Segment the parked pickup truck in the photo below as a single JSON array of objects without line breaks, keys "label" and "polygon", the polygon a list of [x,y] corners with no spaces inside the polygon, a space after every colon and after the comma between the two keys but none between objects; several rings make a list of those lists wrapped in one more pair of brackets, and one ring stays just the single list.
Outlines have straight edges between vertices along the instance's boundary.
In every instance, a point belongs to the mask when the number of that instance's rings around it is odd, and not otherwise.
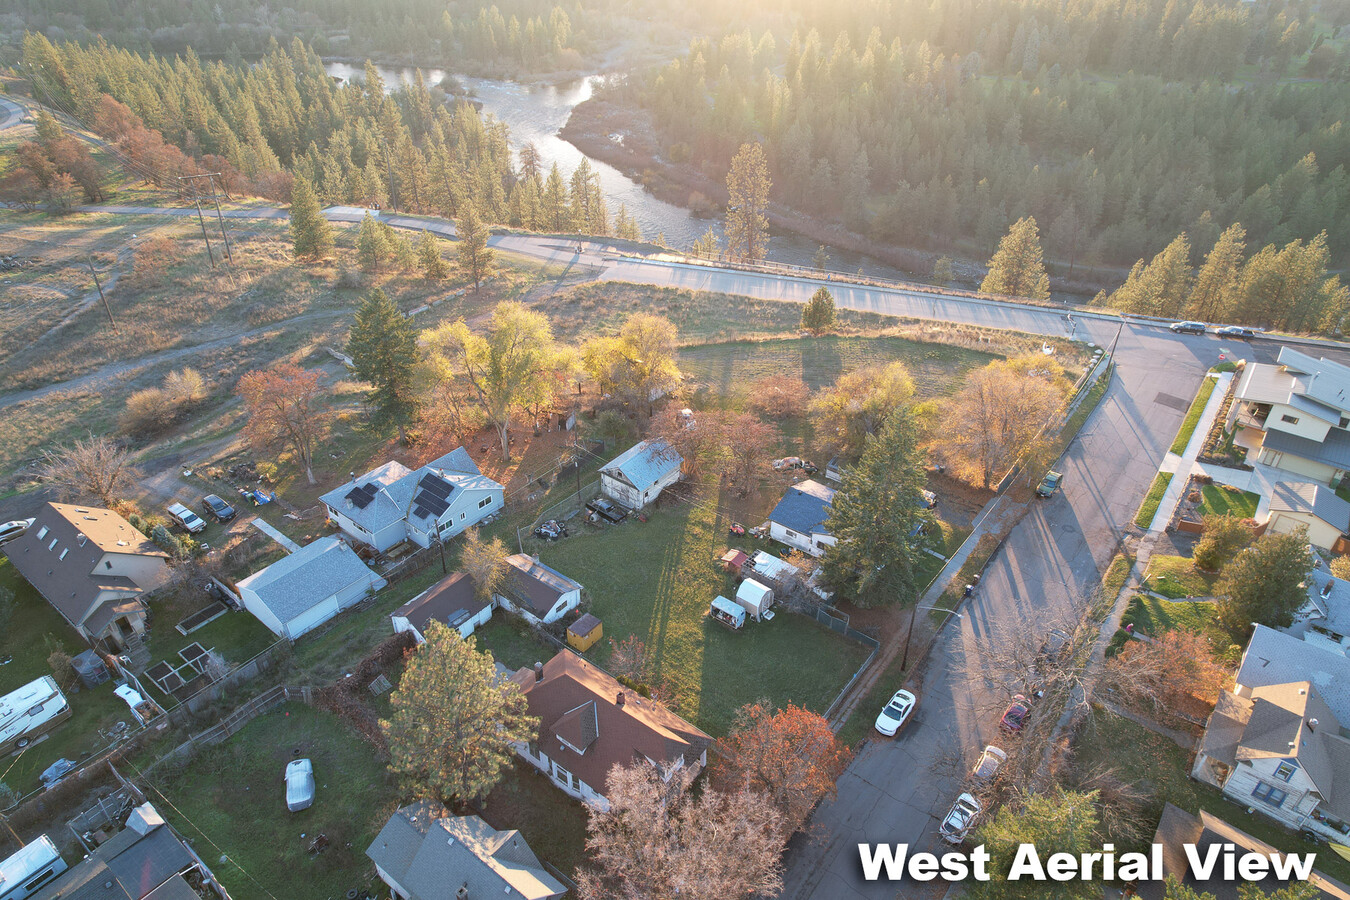
[{"label": "parked pickup truck", "polygon": [[205,529],[208,525],[202,518],[181,503],[174,503],[167,507],[166,512],[171,519],[189,532],[195,534]]},{"label": "parked pickup truck", "polygon": [[1038,486],[1036,490],[1037,496],[1043,498],[1049,498],[1060,488],[1063,478],[1063,473],[1051,470],[1047,473]]},{"label": "parked pickup truck", "polygon": [[594,514],[616,524],[622,522],[628,514],[628,510],[615,504],[606,498],[600,497],[587,502],[586,507]]}]

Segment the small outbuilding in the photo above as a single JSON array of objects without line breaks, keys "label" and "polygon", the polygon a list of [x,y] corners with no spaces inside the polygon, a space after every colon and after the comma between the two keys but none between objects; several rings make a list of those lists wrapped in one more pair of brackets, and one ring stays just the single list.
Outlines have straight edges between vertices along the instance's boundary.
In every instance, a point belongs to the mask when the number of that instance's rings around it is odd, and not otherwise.
[{"label": "small outbuilding", "polygon": [[502,588],[495,598],[499,605],[520,615],[533,624],[551,624],[579,605],[582,585],[530,556],[523,554],[514,554],[506,558],[506,575]]},{"label": "small outbuilding", "polygon": [[773,592],[771,588],[757,581],[747,578],[742,582],[737,591],[736,602],[745,610],[748,615],[757,621],[773,617],[770,609],[773,604]]},{"label": "small outbuilding", "polygon": [[728,550],[719,560],[725,572],[726,571],[738,575],[742,574],[742,568],[749,559],[748,555],[744,552],[739,550]]},{"label": "small outbuilding", "polygon": [[711,603],[708,615],[714,620],[733,629],[739,629],[744,626],[746,619],[746,610],[738,604],[724,597],[719,595]]},{"label": "small outbuilding", "polygon": [[425,634],[434,620],[458,631],[462,638],[469,637],[478,625],[485,624],[491,617],[494,603],[491,598],[478,597],[473,579],[465,572],[456,572],[443,579],[392,613],[391,620],[396,633],[411,632],[418,644],[425,642]]},{"label": "small outbuilding", "polygon": [[358,603],[385,585],[386,581],[366,566],[349,546],[336,536],[328,536],[314,541],[297,551],[238,582],[241,604],[276,635],[292,641]]},{"label": "small outbuilding", "polygon": [[604,466],[600,471],[602,493],[631,509],[638,510],[655,500],[665,488],[679,480],[681,476],[682,456],[663,440],[640,442]]},{"label": "small outbuilding", "polygon": [[603,635],[603,626],[601,620],[588,613],[583,615],[567,628],[566,637],[567,644],[579,652],[584,653],[600,640]]}]

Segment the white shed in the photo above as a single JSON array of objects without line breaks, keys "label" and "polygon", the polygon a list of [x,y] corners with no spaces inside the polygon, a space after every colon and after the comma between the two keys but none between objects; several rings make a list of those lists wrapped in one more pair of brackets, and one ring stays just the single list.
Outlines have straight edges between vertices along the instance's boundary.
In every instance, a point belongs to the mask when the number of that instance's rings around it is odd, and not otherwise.
[{"label": "white shed", "polygon": [[757,621],[761,620],[773,604],[773,591],[767,586],[757,581],[747,578],[742,582],[737,591],[735,599],[737,603],[745,609],[747,613]]},{"label": "white shed", "polygon": [[364,564],[352,549],[335,535],[314,541],[283,559],[238,582],[241,603],[276,635],[292,641],[359,602],[367,596],[385,586],[386,582]]}]

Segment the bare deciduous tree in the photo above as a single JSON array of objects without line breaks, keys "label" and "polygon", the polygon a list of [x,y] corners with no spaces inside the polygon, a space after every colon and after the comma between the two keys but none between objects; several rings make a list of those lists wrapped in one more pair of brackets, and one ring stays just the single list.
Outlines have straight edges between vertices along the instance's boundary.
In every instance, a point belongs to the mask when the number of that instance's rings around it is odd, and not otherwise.
[{"label": "bare deciduous tree", "polygon": [[43,452],[42,478],[56,487],[58,495],[63,501],[95,500],[104,506],[112,506],[133,483],[137,473],[131,464],[129,450],[108,439],[91,435],[86,439],[78,440],[67,446]]},{"label": "bare deciduous tree", "polygon": [[645,643],[635,635],[630,635],[621,642],[609,639],[612,652],[608,665],[611,672],[617,677],[623,677],[644,682],[649,672],[649,658]]},{"label": "bare deciduous tree", "polygon": [[707,787],[697,798],[687,790],[691,777],[686,768],[667,773],[642,764],[627,768],[616,766],[611,770],[606,787],[609,809],[589,809],[587,849],[592,862],[578,876],[579,893],[583,900],[647,900],[677,896],[685,900],[736,900],[757,895],[775,896],[782,886],[780,814],[766,798],[746,790],[727,794]]},{"label": "bare deciduous tree", "polygon": [[774,419],[780,420],[804,414],[811,397],[811,391],[808,385],[800,378],[780,373],[761,379],[753,385],[747,401],[750,408]]},{"label": "bare deciduous tree", "polygon": [[303,468],[311,485],[317,483],[313,471],[315,446],[328,420],[328,414],[320,408],[319,373],[304,370],[290,362],[282,362],[265,369],[247,373],[240,380],[236,390],[249,413],[244,433],[256,446],[267,447],[284,446],[292,451]]},{"label": "bare deciduous tree", "polygon": [[1101,687],[1108,688],[1127,702],[1136,702],[1151,707],[1153,714],[1167,718],[1201,717],[1216,703],[1220,693],[1230,679],[1230,669],[1219,662],[1208,639],[1198,633],[1182,630],[1171,630],[1145,641],[1131,641],[1105,665]]},{"label": "bare deciduous tree", "polygon": [[506,577],[506,559],[509,553],[499,536],[489,541],[483,540],[476,529],[469,529],[465,534],[461,549],[461,568],[473,581],[475,593],[481,600],[488,600],[501,591]]}]

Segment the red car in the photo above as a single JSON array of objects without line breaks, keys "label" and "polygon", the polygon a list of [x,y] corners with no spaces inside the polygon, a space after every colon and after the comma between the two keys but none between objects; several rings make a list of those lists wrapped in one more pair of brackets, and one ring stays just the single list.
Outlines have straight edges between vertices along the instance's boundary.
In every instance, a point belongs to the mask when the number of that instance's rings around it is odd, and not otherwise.
[{"label": "red car", "polygon": [[1030,703],[1023,694],[1015,694],[1012,702],[1005,712],[1000,723],[1000,730],[1009,733],[1017,733],[1022,730],[1029,715],[1030,709]]}]

